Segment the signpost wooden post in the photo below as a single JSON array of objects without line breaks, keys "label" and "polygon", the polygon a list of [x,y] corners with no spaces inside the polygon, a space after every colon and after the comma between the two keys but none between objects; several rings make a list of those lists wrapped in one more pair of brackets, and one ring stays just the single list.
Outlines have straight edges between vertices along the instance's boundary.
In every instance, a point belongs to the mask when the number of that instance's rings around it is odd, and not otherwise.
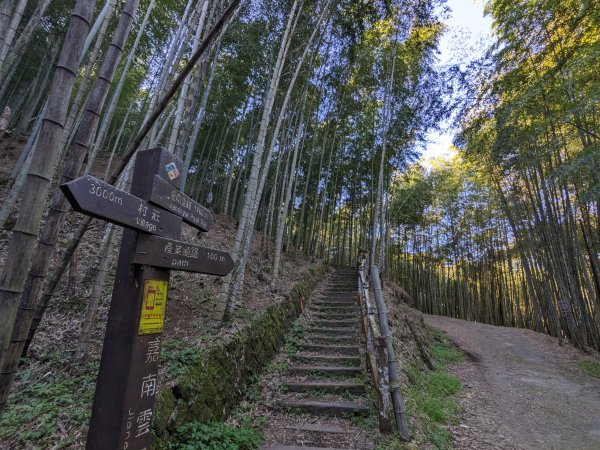
[{"label": "signpost wooden post", "polygon": [[182,162],[161,148],[140,152],[137,157],[132,182],[131,193],[126,193],[90,176],[84,176],[61,187],[75,210],[124,226],[123,234],[89,429],[86,448],[90,450],[106,450],[110,449],[137,450],[147,449],[150,445],[154,398],[158,390],[157,382],[161,339],[165,318],[170,270],[183,270],[224,276],[232,270],[233,263],[229,254],[179,241],[182,220],[206,232],[214,225],[211,212],[180,192]]}]

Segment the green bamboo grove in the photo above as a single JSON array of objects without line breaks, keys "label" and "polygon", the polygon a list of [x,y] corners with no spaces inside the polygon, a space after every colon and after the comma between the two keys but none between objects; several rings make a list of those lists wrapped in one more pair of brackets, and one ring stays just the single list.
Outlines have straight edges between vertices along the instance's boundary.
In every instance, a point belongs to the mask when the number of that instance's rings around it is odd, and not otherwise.
[{"label": "green bamboo grove", "polygon": [[[486,6],[494,21],[495,44],[482,60],[466,66],[438,65],[438,44],[444,30],[444,0],[233,0],[89,0],[61,1],[0,0],[0,105],[3,140],[16,139],[23,147],[3,184],[0,225],[8,231],[6,259],[0,278],[0,357],[3,373],[13,373],[37,329],[92,220],[73,216],[56,184],[91,172],[125,189],[131,173],[128,163],[138,149],[162,146],[184,160],[185,192],[214,211],[232,216],[238,223],[229,248],[236,268],[225,280],[212,319],[230,324],[242,299],[250,244],[256,229],[265,233],[261,248],[269,258],[273,280],[281,279],[280,254],[292,248],[339,265],[353,265],[362,250],[392,280],[400,281],[421,310],[507,326],[527,327],[571,340],[579,347],[600,349],[600,225],[598,217],[598,97],[599,13],[591,1],[530,0],[523,2],[492,0]],[[88,274],[92,284],[83,316],[78,358],[85,356],[87,340],[109,272],[109,256],[116,243],[114,226],[103,226],[103,237]],[[457,130],[456,159],[424,168],[418,163],[419,150],[427,147],[427,134],[450,122]],[[67,219],[79,224],[67,239],[59,234]],[[10,386],[12,374],[0,383],[0,410]]]}]

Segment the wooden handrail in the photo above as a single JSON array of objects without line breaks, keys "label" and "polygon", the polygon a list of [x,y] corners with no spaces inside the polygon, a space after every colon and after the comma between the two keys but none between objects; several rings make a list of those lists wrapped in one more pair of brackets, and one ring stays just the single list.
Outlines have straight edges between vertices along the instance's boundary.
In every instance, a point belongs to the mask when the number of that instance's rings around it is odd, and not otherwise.
[{"label": "wooden handrail", "polygon": [[[379,429],[383,432],[391,431],[391,414],[394,413],[396,428],[404,440],[410,439],[406,420],[404,401],[400,392],[400,383],[397,364],[389,330],[386,307],[384,302],[378,268],[376,266],[368,267],[368,255],[362,254],[359,263],[359,274],[358,278],[360,310],[363,316],[363,328],[366,336],[367,368],[376,384],[379,400]],[[374,305],[369,299],[369,274],[372,283],[375,300]]]},{"label": "wooden handrail", "polygon": [[376,311],[369,298],[369,288],[365,261],[364,259],[360,265],[358,281],[359,287],[359,293],[358,297],[363,321],[363,328],[366,338],[367,370],[372,377],[377,387],[379,412],[379,429],[382,433],[391,431],[392,425],[391,417],[393,413],[393,406],[391,400],[389,381],[389,373],[387,359],[387,351],[383,337],[380,332],[376,317]]}]

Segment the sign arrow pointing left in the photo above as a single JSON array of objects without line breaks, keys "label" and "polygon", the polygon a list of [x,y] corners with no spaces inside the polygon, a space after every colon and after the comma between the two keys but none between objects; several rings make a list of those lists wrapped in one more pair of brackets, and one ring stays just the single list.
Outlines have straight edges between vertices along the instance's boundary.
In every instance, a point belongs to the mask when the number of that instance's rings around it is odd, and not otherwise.
[{"label": "sign arrow pointing left", "polygon": [[119,189],[94,177],[88,175],[59,186],[71,204],[74,210],[104,220],[126,227],[161,236],[172,236],[180,234],[182,219],[171,213],[155,206],[137,197]]}]

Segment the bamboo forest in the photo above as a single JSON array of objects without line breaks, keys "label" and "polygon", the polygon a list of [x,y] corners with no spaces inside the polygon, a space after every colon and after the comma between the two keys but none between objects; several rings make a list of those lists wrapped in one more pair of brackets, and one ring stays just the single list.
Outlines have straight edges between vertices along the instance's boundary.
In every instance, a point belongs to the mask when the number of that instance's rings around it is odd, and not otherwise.
[{"label": "bamboo forest", "polygon": [[0,449],[356,449],[598,449],[600,389],[600,7],[589,0],[0,0]]}]

